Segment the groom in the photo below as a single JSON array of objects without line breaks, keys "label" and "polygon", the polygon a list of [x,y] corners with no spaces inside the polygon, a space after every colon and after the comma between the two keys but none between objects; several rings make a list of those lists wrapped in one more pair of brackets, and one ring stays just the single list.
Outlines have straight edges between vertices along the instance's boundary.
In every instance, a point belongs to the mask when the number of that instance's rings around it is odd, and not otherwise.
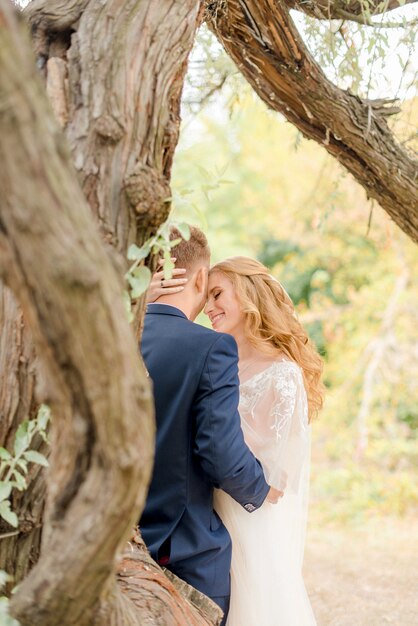
[{"label": "groom", "polygon": [[[192,227],[189,241],[182,240],[173,250],[178,267],[186,268],[188,281],[183,292],[160,297],[157,303],[149,305],[145,319],[141,351],[154,386],[157,431],[155,463],[147,501],[140,522],[141,532],[153,558],[200,591],[214,600],[223,610],[225,623],[229,605],[230,583],[231,541],[227,530],[213,508],[213,487],[219,487],[229,494],[250,513],[260,507],[266,498],[272,502],[277,500],[265,481],[261,467],[244,442],[238,411],[239,391],[236,342],[230,335],[215,332],[192,322],[201,311],[206,301],[210,252],[205,235],[199,229]],[[181,238],[181,234],[173,229],[170,239]]]}]

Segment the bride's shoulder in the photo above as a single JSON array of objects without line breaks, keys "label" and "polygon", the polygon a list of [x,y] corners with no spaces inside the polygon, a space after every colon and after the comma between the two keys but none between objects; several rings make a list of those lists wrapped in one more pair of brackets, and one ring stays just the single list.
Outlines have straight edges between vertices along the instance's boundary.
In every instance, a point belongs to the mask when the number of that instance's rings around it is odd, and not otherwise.
[{"label": "bride's shoulder", "polygon": [[267,357],[258,358],[252,373],[245,378],[241,378],[241,388],[246,388],[251,389],[256,388],[260,393],[268,387],[280,387],[283,381],[292,379],[298,382],[302,382],[302,369],[293,361],[280,355],[281,356]]},{"label": "bride's shoulder", "polygon": [[292,372],[297,373],[297,372],[301,373],[302,371],[301,367],[294,361],[290,359],[287,357],[282,357],[275,359],[272,365],[274,365],[278,368],[282,369],[284,371]]},{"label": "bride's shoulder", "polygon": [[303,384],[303,375],[301,367],[294,361],[290,359],[286,358],[282,358],[276,360],[270,368],[270,374],[272,379],[280,386],[280,383],[284,381],[293,381],[297,385]]},{"label": "bride's shoulder", "polygon": [[296,385],[303,384],[303,379],[302,370],[297,363],[287,358],[274,358],[263,363],[264,367],[259,368],[258,372],[247,381],[258,385],[262,384],[276,387],[280,387],[284,382],[293,381]]}]

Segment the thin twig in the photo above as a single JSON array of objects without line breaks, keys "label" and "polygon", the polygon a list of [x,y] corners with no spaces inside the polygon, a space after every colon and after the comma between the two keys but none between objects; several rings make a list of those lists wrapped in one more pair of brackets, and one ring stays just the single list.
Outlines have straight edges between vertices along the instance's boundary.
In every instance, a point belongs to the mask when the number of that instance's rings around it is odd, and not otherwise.
[{"label": "thin twig", "polygon": [[21,532],[18,530],[14,531],[13,531],[5,533],[0,534],[0,540],[3,539],[18,535]]},{"label": "thin twig", "polygon": [[355,22],[365,26],[383,28],[404,28],[418,24],[418,19],[415,19],[410,22],[380,22],[374,21],[370,18],[364,15],[358,15],[352,14],[342,9],[338,9],[338,16],[342,19]]}]

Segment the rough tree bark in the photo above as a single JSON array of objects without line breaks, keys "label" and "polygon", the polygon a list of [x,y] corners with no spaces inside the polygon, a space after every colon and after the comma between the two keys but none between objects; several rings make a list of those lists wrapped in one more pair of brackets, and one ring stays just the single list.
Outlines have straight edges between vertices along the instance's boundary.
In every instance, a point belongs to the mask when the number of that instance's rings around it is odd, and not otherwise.
[{"label": "rough tree bark", "polygon": [[268,107],[281,113],[307,137],[319,143],[343,165],[365,189],[368,196],[377,200],[381,206],[407,235],[418,243],[418,163],[414,156],[398,143],[387,125],[386,117],[393,112],[393,107],[386,108],[383,101],[365,101],[351,93],[338,88],[329,81],[312,57],[301,39],[284,0],[219,0],[208,5],[207,22],[246,79]]},{"label": "rough tree bark", "polygon": [[[130,550],[119,563],[119,588],[115,586],[114,559],[139,515],[145,493],[153,447],[150,438],[151,397],[122,308],[121,287],[114,270],[124,268],[124,261],[104,252],[91,221],[90,211],[70,164],[65,142],[54,126],[28,50],[8,6],[0,11],[0,110],[2,173],[1,247],[3,276],[24,305],[25,320],[30,322],[41,356],[48,362],[47,399],[55,414],[47,512],[40,560],[12,600],[13,611],[23,624],[139,624],[145,619],[151,624],[207,624],[219,621],[219,611],[199,596],[200,612],[178,594],[156,565],[150,573],[150,559],[144,551],[136,550],[135,571],[147,593],[134,593],[124,574],[135,553]],[[59,119],[67,130],[81,184],[100,223],[102,236],[122,253],[133,239],[140,243],[167,217],[170,167],[178,132],[178,108],[185,63],[199,18],[198,3],[166,3],[165,21],[144,2],[113,3],[103,15],[96,14],[97,3],[79,3],[86,13],[77,12],[75,1],[71,7],[78,24],[65,22],[65,28],[85,28],[80,47],[74,32],[51,33],[40,19],[35,30],[38,45],[47,45],[38,61],[53,52],[46,65],[65,96],[54,101]],[[101,48],[81,54],[91,29]],[[116,67],[109,68],[107,47],[114,38],[120,44],[111,58]],[[54,9],[49,2],[47,25]],[[77,69],[77,77],[71,85],[71,72]],[[106,41],[100,39],[100,22]],[[104,84],[111,98],[104,98]],[[56,95],[57,83],[50,90]]]},{"label": "rough tree bark", "polygon": [[[35,366],[35,358],[32,339],[28,327],[24,322],[22,313],[12,292],[0,281],[0,445],[12,450],[16,429],[23,420],[35,416],[38,406],[34,393],[36,377]],[[31,465],[28,477],[28,488],[25,492],[13,491],[12,509],[19,512],[19,530],[15,531],[4,522],[0,520],[0,569],[13,573],[16,580],[22,580],[39,557],[41,530],[45,493],[45,482],[43,478],[43,471],[40,466]],[[0,276],[4,273],[1,267]]]}]

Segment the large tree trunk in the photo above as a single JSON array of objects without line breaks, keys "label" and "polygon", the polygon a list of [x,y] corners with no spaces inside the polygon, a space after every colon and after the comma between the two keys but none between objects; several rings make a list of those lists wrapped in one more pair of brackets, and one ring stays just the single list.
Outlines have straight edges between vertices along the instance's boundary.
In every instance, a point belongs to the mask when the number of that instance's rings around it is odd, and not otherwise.
[{"label": "large tree trunk", "polygon": [[365,101],[347,91],[338,88],[328,80],[305,46],[290,15],[284,0],[221,0],[209,4],[207,15],[209,25],[244,76],[268,107],[281,113],[307,137],[319,143],[343,165],[365,189],[368,196],[377,200],[381,206],[407,235],[418,243],[418,163],[414,156],[398,143],[387,125],[386,117],[394,110],[379,101]]},{"label": "large tree trunk", "polygon": [[[40,59],[47,60],[47,86],[62,126],[66,129],[78,174],[78,183],[64,141],[52,118],[27,45],[7,4],[0,10],[0,157],[5,165],[0,172],[0,182],[4,192],[0,212],[0,242],[5,280],[19,298],[47,372],[45,393],[54,415],[52,449],[47,508],[40,561],[21,585],[12,602],[13,611],[23,624],[142,624],[207,624],[219,621],[219,611],[200,597],[201,612],[176,593],[172,583],[151,569],[149,557],[142,552],[142,586],[148,590],[145,600],[140,589],[124,584],[122,567],[117,588],[113,564],[139,514],[145,498],[152,457],[151,395],[122,306],[121,283],[114,269],[123,270],[126,247],[132,240],[141,243],[167,217],[171,161],[177,140],[179,101],[186,61],[199,19],[199,2],[184,2],[159,3],[158,11],[147,2],[71,3],[71,19],[60,23],[61,3],[48,2],[48,16],[37,2],[33,26]],[[123,255],[106,254],[92,222],[91,209],[98,219],[102,235]],[[17,351],[18,343],[10,333],[2,337],[6,355]],[[5,330],[16,325],[21,313],[8,306]],[[161,600],[158,608],[148,601],[150,595]],[[16,421],[28,415],[28,405],[22,409]],[[32,351],[29,338],[22,351]],[[5,405],[13,399],[6,394]]]},{"label": "large tree trunk", "polygon": [[1,188],[5,190],[0,207],[0,243],[5,270],[4,277],[19,299],[47,373],[47,396],[54,415],[52,449],[47,508],[40,561],[20,586],[12,601],[13,612],[23,624],[91,624],[94,616],[103,606],[109,605],[106,614],[110,624],[113,608],[122,602],[114,577],[114,560],[136,520],[145,496],[151,468],[153,435],[151,394],[123,308],[121,283],[103,247],[70,162],[70,157],[60,132],[55,126],[26,42],[20,32],[7,4],[0,16],[0,92],[3,104],[0,121]]},{"label": "large tree trunk", "polygon": [[179,103],[188,54],[192,45],[199,15],[199,2],[195,0],[151,3],[147,0],[111,0],[105,3],[73,1],[71,14],[66,3],[35,1],[28,6],[28,15],[34,31],[38,58],[45,64],[47,79],[71,148],[80,182],[105,239],[124,255],[129,242],[144,239],[168,217],[170,189],[169,184],[172,160],[179,132]]}]

